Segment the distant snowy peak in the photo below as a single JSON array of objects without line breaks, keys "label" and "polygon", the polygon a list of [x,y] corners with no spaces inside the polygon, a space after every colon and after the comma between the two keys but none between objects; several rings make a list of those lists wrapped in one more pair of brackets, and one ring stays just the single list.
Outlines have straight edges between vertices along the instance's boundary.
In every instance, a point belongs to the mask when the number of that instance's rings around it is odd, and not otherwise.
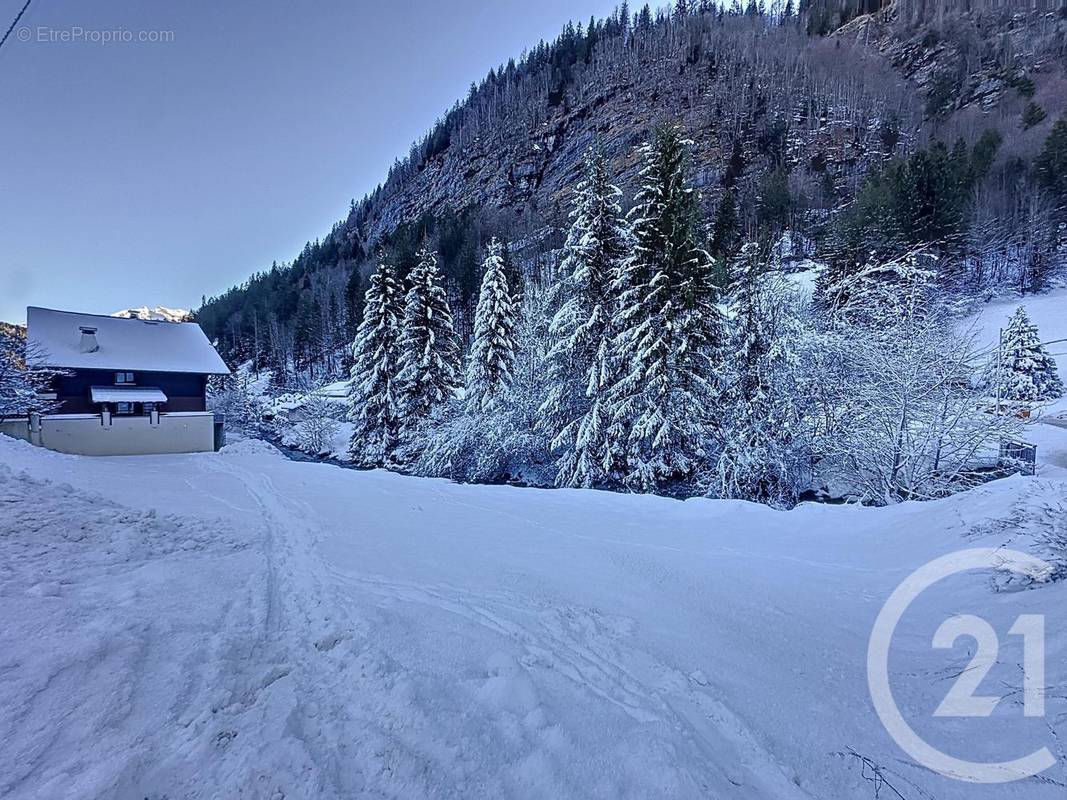
[{"label": "distant snowy peak", "polygon": [[136,308],[131,308],[114,312],[110,316],[172,322],[181,322],[188,321],[191,317],[191,311],[186,309],[178,309],[159,306],[153,307],[144,306]]}]

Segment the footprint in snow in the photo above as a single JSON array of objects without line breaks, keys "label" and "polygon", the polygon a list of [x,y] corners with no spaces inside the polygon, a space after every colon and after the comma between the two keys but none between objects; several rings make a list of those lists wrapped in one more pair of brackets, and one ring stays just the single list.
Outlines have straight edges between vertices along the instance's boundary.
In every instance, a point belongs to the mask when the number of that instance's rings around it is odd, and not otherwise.
[{"label": "footprint in snow", "polygon": [[539,704],[539,698],[534,684],[526,670],[509,653],[497,652],[490,656],[487,662],[487,678],[476,694],[481,701],[492,707],[525,716],[536,709]]}]

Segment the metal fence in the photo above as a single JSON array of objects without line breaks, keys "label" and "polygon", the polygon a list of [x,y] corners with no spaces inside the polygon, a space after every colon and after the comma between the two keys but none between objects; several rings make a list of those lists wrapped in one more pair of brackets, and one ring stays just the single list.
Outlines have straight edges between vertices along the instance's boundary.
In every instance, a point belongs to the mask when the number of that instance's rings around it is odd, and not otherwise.
[{"label": "metal fence", "polygon": [[1024,475],[1032,476],[1036,474],[1036,445],[1019,441],[1006,441],[1001,443],[999,455],[1000,466],[1009,469],[1014,469]]}]

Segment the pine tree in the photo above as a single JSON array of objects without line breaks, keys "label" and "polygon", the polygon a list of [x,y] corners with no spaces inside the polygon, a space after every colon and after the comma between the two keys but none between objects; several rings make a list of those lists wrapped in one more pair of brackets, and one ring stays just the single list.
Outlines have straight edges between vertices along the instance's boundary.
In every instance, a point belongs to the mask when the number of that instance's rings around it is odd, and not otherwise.
[{"label": "pine tree", "polygon": [[718,206],[712,227],[711,251],[717,258],[729,258],[734,254],[740,234],[740,227],[737,216],[735,199],[732,191],[728,190],[724,194]]},{"label": "pine tree", "polygon": [[517,311],[521,311],[525,297],[523,276],[521,270],[516,262],[514,257],[506,243],[501,243],[501,257],[505,276],[512,294],[513,305]]},{"label": "pine tree", "polygon": [[1002,398],[1014,401],[1046,401],[1062,397],[1064,393],[1063,383],[1058,375],[1055,361],[1048,354],[1041,343],[1037,328],[1030,320],[1024,307],[1020,306],[1013,315],[1004,334],[999,362],[1000,368],[998,378]]},{"label": "pine tree", "polygon": [[406,295],[403,319],[399,340],[398,384],[399,390],[399,408],[404,428],[416,425],[428,417],[434,409],[454,395],[460,384],[457,373],[460,355],[460,345],[453,326],[453,319],[434,252],[422,248],[418,253],[418,262],[409,275],[409,289]]},{"label": "pine tree", "polygon": [[466,372],[466,396],[469,407],[476,410],[489,409],[511,385],[516,353],[515,334],[518,312],[508,285],[500,241],[494,238],[489,244],[487,255],[483,264],[484,273],[475,316],[474,335]]},{"label": "pine tree", "polygon": [[554,300],[558,306],[549,326],[549,392],[541,407],[544,427],[549,431],[552,451],[558,453],[556,485],[587,487],[607,483],[608,435],[607,395],[613,373],[609,355],[615,304],[613,292],[629,244],[627,228],[618,203],[619,190],[610,183],[605,157],[599,150],[589,149],[585,159],[585,178],[576,186],[572,223],[564,248]]},{"label": "pine tree", "polygon": [[397,381],[398,371],[400,323],[402,312],[401,290],[393,266],[382,261],[373,275],[365,299],[364,315],[353,344],[353,362],[351,377],[349,420],[355,424],[350,443],[350,454],[357,465],[370,467],[388,464],[396,444],[400,425]]},{"label": "pine tree", "polygon": [[1061,198],[1067,198],[1067,114],[1064,114],[1054,125],[1044,144],[1041,152],[1035,160],[1034,166],[1037,179],[1048,190]]},{"label": "pine tree", "polygon": [[645,163],[633,215],[635,251],[621,272],[616,291],[620,295],[619,332],[614,341],[621,377],[611,389],[612,424],[610,434],[617,445],[612,457],[623,483],[634,490],[649,491],[692,480],[707,457],[717,386],[716,352],[721,343],[722,316],[717,308],[711,256],[696,247],[697,197],[685,184],[688,144],[677,126],[658,126],[651,142],[641,149]]}]

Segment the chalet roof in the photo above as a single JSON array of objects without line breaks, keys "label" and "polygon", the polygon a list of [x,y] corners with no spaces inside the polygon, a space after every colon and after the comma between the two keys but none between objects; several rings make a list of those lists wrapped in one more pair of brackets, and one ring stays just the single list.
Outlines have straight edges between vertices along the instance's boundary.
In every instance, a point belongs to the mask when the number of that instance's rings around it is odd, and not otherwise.
[{"label": "chalet roof", "polygon": [[[27,313],[28,361],[34,366],[74,369],[93,369],[174,372],[208,374],[228,374],[229,370],[197,323],[181,323],[124,318],[29,307]],[[94,329],[96,350],[91,351],[84,343],[83,328]]]}]

